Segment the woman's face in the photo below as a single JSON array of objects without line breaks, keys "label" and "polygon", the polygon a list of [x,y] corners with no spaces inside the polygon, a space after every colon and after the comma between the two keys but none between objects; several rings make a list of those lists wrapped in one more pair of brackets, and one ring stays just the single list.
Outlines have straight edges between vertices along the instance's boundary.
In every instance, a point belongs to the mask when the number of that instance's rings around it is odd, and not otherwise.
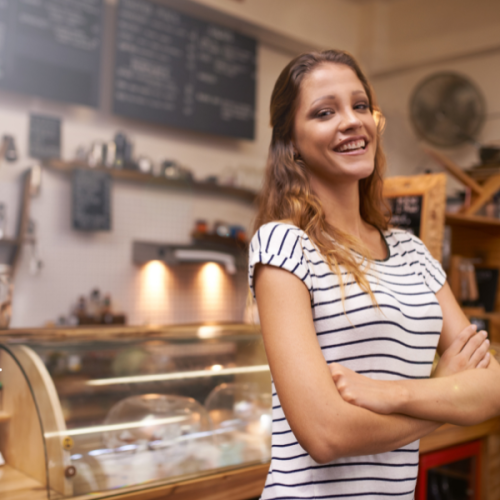
[{"label": "woman's face", "polygon": [[352,182],[368,177],[373,171],[377,144],[376,125],[370,110],[368,97],[361,82],[351,68],[345,65],[333,63],[324,63],[307,75],[302,82],[298,105],[294,123],[293,144],[296,151],[308,167],[313,187],[315,182]]}]

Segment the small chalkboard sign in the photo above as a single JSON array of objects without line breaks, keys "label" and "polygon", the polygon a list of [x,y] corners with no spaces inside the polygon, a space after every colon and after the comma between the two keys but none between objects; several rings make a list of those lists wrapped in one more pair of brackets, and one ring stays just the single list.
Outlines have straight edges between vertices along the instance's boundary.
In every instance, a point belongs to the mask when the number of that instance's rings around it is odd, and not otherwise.
[{"label": "small chalkboard sign", "polygon": [[420,236],[421,215],[422,207],[422,196],[399,196],[401,197],[387,198],[386,199],[392,211],[391,224],[399,228],[404,229],[418,237]]},{"label": "small chalkboard sign", "polygon": [[48,159],[56,159],[60,158],[61,144],[61,121],[59,118],[50,116],[31,114],[29,125],[29,155],[33,158],[45,160]]},{"label": "small chalkboard sign", "polygon": [[107,231],[111,230],[111,177],[109,173],[101,171],[96,171],[84,169],[77,169],[73,171],[72,186],[72,212],[73,228],[77,230],[86,231]]},{"label": "small chalkboard sign", "polygon": [[446,174],[440,173],[406,177],[390,177],[384,180],[383,195],[390,207],[392,212],[391,225],[404,229],[414,234],[424,242],[433,256],[440,261],[442,256],[442,246],[444,231],[446,196]]}]

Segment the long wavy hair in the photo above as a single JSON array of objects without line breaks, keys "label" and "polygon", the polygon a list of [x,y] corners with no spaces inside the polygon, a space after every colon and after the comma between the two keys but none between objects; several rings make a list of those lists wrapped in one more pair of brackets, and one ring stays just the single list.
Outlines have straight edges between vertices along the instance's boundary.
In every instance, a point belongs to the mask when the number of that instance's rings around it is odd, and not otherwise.
[{"label": "long wavy hair", "polygon": [[[369,294],[374,304],[377,303],[365,274],[370,260],[359,258],[362,256],[371,257],[368,248],[357,238],[344,232],[327,222],[321,202],[310,186],[308,167],[299,157],[295,157],[292,142],[294,123],[302,83],[305,77],[321,65],[328,63],[341,64],[347,66],[353,70],[365,89],[368,99],[371,113],[381,115],[375,101],[374,93],[368,81],[355,60],[349,53],[337,49],[302,54],[291,61],[283,70],[277,80],[272,94],[270,107],[272,135],[263,187],[259,197],[259,206],[255,224],[255,229],[270,221],[286,220],[303,230],[325,258],[331,270],[338,275],[343,303],[345,295],[344,285],[350,274],[364,292]],[[359,181],[360,215],[364,221],[380,230],[387,230],[389,221],[389,209],[382,196],[383,178],[386,168],[386,162],[380,139],[382,127],[379,119],[377,127],[377,145],[373,171],[370,176]],[[347,270],[347,277],[344,282],[340,266]]]}]

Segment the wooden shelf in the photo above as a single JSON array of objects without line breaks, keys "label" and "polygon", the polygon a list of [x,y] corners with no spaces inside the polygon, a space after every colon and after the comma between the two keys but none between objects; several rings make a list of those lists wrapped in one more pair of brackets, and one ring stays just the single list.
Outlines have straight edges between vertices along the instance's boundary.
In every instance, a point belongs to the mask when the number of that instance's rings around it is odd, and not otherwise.
[{"label": "wooden shelf", "polygon": [[257,193],[246,189],[229,186],[223,186],[207,182],[190,181],[167,178],[144,173],[134,170],[118,169],[99,167],[92,168],[82,162],[67,162],[60,160],[47,160],[43,165],[49,169],[65,173],[70,173],[76,169],[84,169],[102,171],[109,173],[113,179],[141,184],[147,184],[166,188],[192,191],[196,193],[232,198],[247,203],[254,204]]},{"label": "wooden shelf", "polygon": [[0,245],[9,246],[13,246],[18,245],[22,242],[18,239],[4,238],[1,238],[0,241]]},{"label": "wooden shelf", "polygon": [[493,218],[484,216],[472,215],[467,215],[451,213],[447,213],[445,217],[445,224],[453,226],[462,226],[475,227],[479,229],[485,229],[490,228],[494,230],[498,229],[500,232],[500,219]]},{"label": "wooden shelf", "polygon": [[11,415],[6,412],[2,411],[0,411],[0,424],[6,422],[7,422],[11,419]]},{"label": "wooden shelf", "polygon": [[27,243],[34,243],[36,239],[29,237],[27,237],[22,240],[17,238],[0,238],[0,245],[9,246],[15,246]]},{"label": "wooden shelf", "polygon": [[485,181],[493,175],[496,175],[500,173],[500,164],[491,164],[489,165],[478,166],[465,170],[465,171],[470,177],[477,181]]}]

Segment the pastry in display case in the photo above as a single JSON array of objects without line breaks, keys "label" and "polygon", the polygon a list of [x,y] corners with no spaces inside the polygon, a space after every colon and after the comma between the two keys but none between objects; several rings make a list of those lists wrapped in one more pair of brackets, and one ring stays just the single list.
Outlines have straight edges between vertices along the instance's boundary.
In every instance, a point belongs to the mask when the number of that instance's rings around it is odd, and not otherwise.
[{"label": "pastry in display case", "polygon": [[4,388],[0,391],[0,450],[7,463],[0,468],[0,496],[6,500],[21,498],[103,498],[111,492],[142,490],[160,485],[268,462],[271,448],[271,388],[270,375],[259,327],[240,324],[135,328],[131,327],[11,330],[0,336],[0,379]]}]

